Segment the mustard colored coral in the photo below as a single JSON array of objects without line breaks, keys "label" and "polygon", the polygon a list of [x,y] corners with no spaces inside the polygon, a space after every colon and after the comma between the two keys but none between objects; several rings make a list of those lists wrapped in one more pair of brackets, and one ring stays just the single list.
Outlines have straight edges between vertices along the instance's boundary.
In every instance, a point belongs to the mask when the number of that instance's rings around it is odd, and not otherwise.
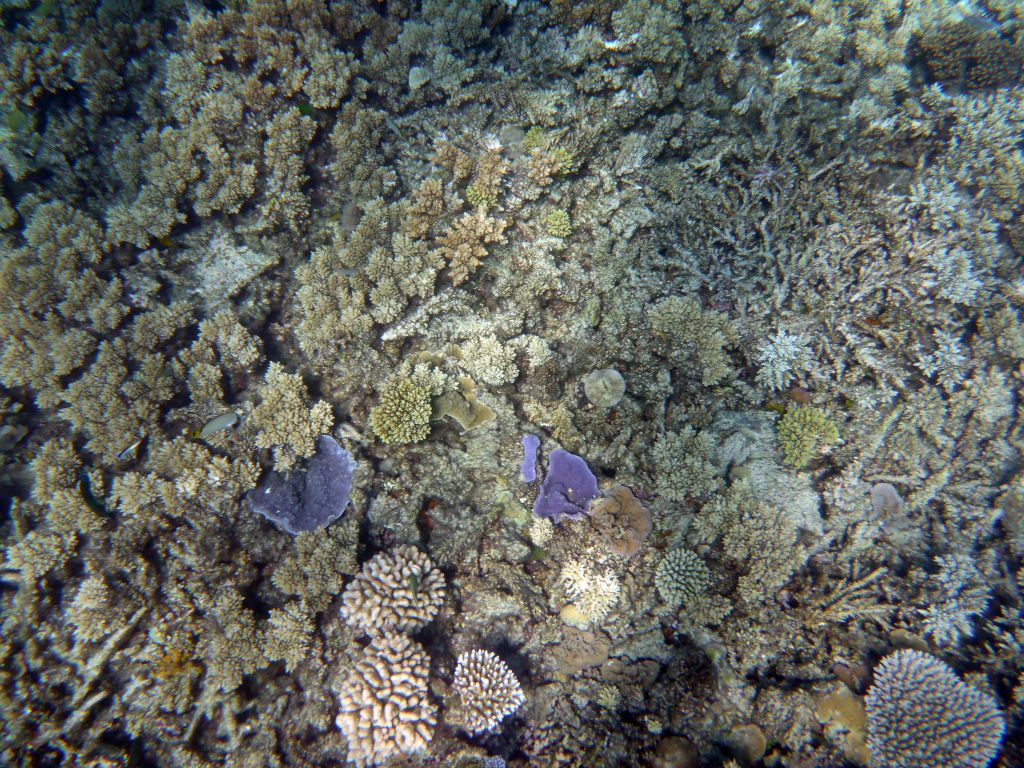
[{"label": "mustard colored coral", "polygon": [[424,440],[430,433],[431,401],[431,393],[429,389],[416,383],[410,379],[400,379],[385,390],[378,405],[370,411],[370,425],[376,435],[385,443],[412,443]]}]

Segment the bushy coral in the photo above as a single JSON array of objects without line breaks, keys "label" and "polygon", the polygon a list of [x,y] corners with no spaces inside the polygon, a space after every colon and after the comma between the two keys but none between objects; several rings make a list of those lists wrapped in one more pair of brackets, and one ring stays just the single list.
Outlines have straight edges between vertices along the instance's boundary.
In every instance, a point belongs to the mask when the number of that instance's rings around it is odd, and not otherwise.
[{"label": "bushy coral", "polygon": [[264,382],[259,391],[261,401],[253,410],[250,423],[257,431],[256,442],[259,447],[270,449],[274,455],[275,468],[280,472],[293,468],[299,458],[309,458],[315,453],[318,436],[329,432],[334,420],[330,405],[323,399],[310,407],[308,391],[299,373],[288,373],[280,363],[272,362],[265,373]]},{"label": "bushy coral", "polygon": [[699,555],[689,550],[680,548],[668,552],[659,563],[655,575],[655,584],[659,594],[666,603],[674,607],[685,604],[702,595],[711,585],[711,573]]},{"label": "bushy coral", "polygon": [[954,765],[966,768],[986,768],[998,754],[1005,728],[1003,717],[991,696],[966,684],[942,661],[920,650],[900,650],[886,657],[875,667],[873,684],[865,698],[868,722],[868,743],[872,766],[891,768],[943,768]]},{"label": "bushy coral", "polygon": [[515,676],[502,659],[490,651],[476,649],[460,655],[457,661],[452,687],[459,698],[460,717],[469,733],[479,733],[496,730],[503,720],[517,710],[526,701],[521,686]]},{"label": "bushy coral", "polygon": [[552,209],[547,211],[544,217],[544,227],[548,234],[554,237],[565,238],[569,237],[572,233],[572,228],[568,212],[562,209]]},{"label": "bushy coral", "polygon": [[785,463],[795,467],[804,467],[818,455],[839,441],[839,432],[834,422],[824,410],[812,405],[796,405],[787,410],[778,423],[778,441]]},{"label": "bushy coral", "polygon": [[380,402],[370,411],[370,425],[376,435],[385,443],[414,443],[426,439],[430,432],[431,403],[430,390],[408,378],[401,378],[388,386],[382,394]]}]

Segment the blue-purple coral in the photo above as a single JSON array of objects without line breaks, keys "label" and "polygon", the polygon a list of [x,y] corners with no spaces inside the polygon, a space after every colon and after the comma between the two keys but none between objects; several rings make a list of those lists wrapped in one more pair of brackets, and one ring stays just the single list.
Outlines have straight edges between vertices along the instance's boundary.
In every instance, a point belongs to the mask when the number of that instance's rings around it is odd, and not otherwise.
[{"label": "blue-purple coral", "polygon": [[522,441],[524,452],[524,457],[521,467],[521,475],[524,482],[531,483],[536,479],[536,469],[537,451],[540,444],[540,440],[536,435],[528,434],[523,436]]},{"label": "blue-purple coral", "polygon": [[342,516],[349,502],[353,478],[357,465],[351,454],[328,435],[322,435],[318,438],[316,454],[311,458],[305,471],[269,472],[257,488],[249,492],[247,497],[253,510],[291,534],[322,528]]},{"label": "blue-purple coral", "polygon": [[585,514],[590,501],[599,495],[596,478],[583,459],[562,449],[558,449],[550,454],[548,469],[533,509],[535,516],[551,519],[557,525],[564,516],[570,519],[579,519]]}]

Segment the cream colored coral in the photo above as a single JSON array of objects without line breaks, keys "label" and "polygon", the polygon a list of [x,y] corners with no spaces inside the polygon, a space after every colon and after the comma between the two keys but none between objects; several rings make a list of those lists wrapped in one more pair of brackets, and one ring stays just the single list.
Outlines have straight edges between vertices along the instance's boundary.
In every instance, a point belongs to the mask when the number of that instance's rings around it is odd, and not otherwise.
[{"label": "cream colored coral", "polygon": [[311,457],[315,451],[317,436],[328,433],[333,423],[333,415],[329,404],[321,400],[311,407],[308,403],[308,391],[300,375],[287,373],[279,363],[270,363],[265,376],[265,383],[260,389],[261,403],[252,411],[251,424],[257,429],[256,444],[261,448],[271,448],[274,454],[275,469],[282,471],[293,467],[298,457]]},{"label": "cream colored coral", "polygon": [[340,695],[341,705],[335,723],[344,734],[348,744],[348,761],[359,768],[379,765],[396,756],[409,756],[425,750],[432,739],[436,720],[436,708],[430,701],[428,695],[429,659],[422,649],[407,637],[399,634],[386,634],[375,638],[365,649],[353,668],[345,677]]},{"label": "cream colored coral", "polygon": [[365,564],[343,593],[341,615],[349,625],[370,633],[386,631],[412,632],[422,628],[434,618],[445,598],[445,584],[443,574],[434,567],[428,556],[411,546],[400,546],[392,551],[379,554]]},{"label": "cream colored coral", "polygon": [[507,242],[503,233],[509,222],[488,217],[483,207],[479,207],[474,212],[463,214],[439,240],[441,254],[449,263],[452,281],[457,285],[465,281],[488,254],[486,246],[490,244]]},{"label": "cream colored coral", "polygon": [[513,347],[503,344],[493,334],[469,340],[462,345],[463,357],[461,364],[474,379],[493,386],[498,386],[515,381],[519,374]]},{"label": "cream colored coral", "polygon": [[495,730],[505,718],[517,710],[526,701],[520,684],[508,666],[496,655],[489,651],[477,649],[460,655],[455,672],[453,686],[461,701],[460,716],[470,733],[478,733]]},{"label": "cream colored coral", "polygon": [[583,628],[600,624],[607,616],[618,599],[620,588],[618,580],[611,574],[598,574],[593,571],[591,564],[583,560],[570,560],[565,565],[561,573],[561,579],[566,595],[571,602],[562,612],[562,619],[570,625]]}]

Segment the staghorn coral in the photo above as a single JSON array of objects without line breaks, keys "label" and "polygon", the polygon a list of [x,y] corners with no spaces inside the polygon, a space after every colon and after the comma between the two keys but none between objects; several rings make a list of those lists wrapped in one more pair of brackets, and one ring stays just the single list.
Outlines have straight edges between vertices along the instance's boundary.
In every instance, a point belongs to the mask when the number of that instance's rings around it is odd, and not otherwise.
[{"label": "staghorn coral", "polygon": [[995,701],[989,695],[966,684],[942,661],[922,651],[900,650],[882,659],[874,669],[874,681],[865,698],[868,727],[868,743],[872,765],[896,768],[941,768],[952,765],[968,768],[986,768],[997,755],[1003,738],[1005,723]]},{"label": "staghorn coral", "polygon": [[370,411],[370,425],[376,435],[385,443],[412,443],[424,440],[429,436],[430,430],[431,405],[430,390],[418,384],[411,379],[401,378],[387,387],[381,395],[381,401]]},{"label": "staghorn coral", "polygon": [[464,214],[438,239],[438,252],[448,263],[450,276],[455,286],[463,283],[488,254],[487,245],[507,242],[503,233],[509,221],[490,218],[483,207],[478,207],[475,211]]},{"label": "staghorn coral", "polygon": [[299,458],[309,458],[315,453],[317,437],[330,431],[334,418],[330,405],[322,400],[310,407],[308,391],[299,373],[287,373],[281,363],[271,362],[264,376],[264,382],[259,391],[260,403],[254,408],[250,418],[251,425],[257,430],[256,443],[258,447],[270,449],[274,456],[275,469],[280,472],[293,468]]},{"label": "staghorn coral", "polygon": [[431,703],[428,692],[429,659],[417,644],[404,635],[386,633],[372,639],[343,680],[340,696],[340,710],[335,721],[348,743],[347,759],[360,768],[380,765],[394,757],[411,757],[425,750],[431,742],[437,719],[436,707]]},{"label": "staghorn coral", "polygon": [[370,634],[384,631],[413,632],[425,626],[432,620],[444,602],[446,589],[443,573],[436,569],[428,556],[411,546],[400,546],[390,552],[381,553],[363,565],[359,573],[346,588],[342,596],[342,617],[352,626]]},{"label": "staghorn coral", "polygon": [[757,356],[760,366],[756,378],[758,384],[769,390],[781,390],[791,383],[793,376],[804,374],[811,368],[813,357],[807,339],[800,334],[792,334],[781,328],[775,335],[759,342],[757,350]]},{"label": "staghorn coral", "polygon": [[471,734],[497,730],[502,721],[524,704],[525,698],[520,684],[508,666],[495,654],[486,650],[476,649],[462,654],[458,657],[452,686],[459,699],[459,711],[456,717]]}]

